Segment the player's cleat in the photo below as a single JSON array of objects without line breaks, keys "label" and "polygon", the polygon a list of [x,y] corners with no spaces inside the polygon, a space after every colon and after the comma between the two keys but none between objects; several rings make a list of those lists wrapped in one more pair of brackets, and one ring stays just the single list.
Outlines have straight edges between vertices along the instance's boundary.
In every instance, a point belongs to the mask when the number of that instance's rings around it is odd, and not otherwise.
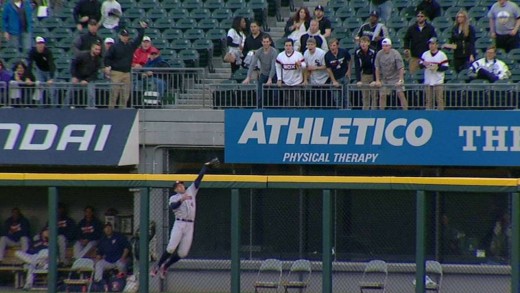
[{"label": "player's cleat", "polygon": [[159,271],[157,266],[154,266],[151,271],[150,274],[151,277],[153,277],[157,276],[158,272]]},{"label": "player's cleat", "polygon": [[167,270],[164,265],[161,265],[160,269],[159,270],[159,278],[161,279],[165,279],[166,277]]}]

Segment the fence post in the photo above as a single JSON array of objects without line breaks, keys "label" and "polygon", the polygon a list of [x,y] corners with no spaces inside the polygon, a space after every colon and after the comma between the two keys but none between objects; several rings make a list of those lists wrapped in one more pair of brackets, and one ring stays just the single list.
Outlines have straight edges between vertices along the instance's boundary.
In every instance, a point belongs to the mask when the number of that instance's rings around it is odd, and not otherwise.
[{"label": "fence post", "polygon": [[511,261],[511,283],[511,292],[518,293],[520,288],[520,251],[519,243],[520,239],[520,193],[516,192],[512,194],[512,231],[511,230],[512,236]]},{"label": "fence post", "polygon": [[48,197],[49,219],[48,226],[49,224],[49,259],[48,280],[47,284],[48,288],[48,292],[57,292],[57,269],[58,247],[57,239],[58,235],[57,213],[58,205],[58,193],[56,187],[48,187]]},{"label": "fence post", "polygon": [[426,232],[425,234],[426,216],[426,207],[425,192],[419,189],[416,194],[416,273],[415,277],[416,285],[415,293],[421,293],[425,292],[425,240]]},{"label": "fence post", "polygon": [[328,293],[332,292],[332,230],[332,205],[331,194],[330,190],[323,190],[323,216],[322,214],[323,222],[323,239],[322,248],[323,252],[322,261],[323,270],[322,293]]},{"label": "fence post", "polygon": [[149,292],[149,278],[148,274],[149,256],[149,212],[150,206],[149,202],[150,196],[150,188],[149,187],[145,188],[142,188],[140,194],[140,202],[139,237],[139,292],[144,293]]},{"label": "fence post", "polygon": [[240,232],[240,220],[239,189],[232,189],[231,192],[231,292],[236,293],[240,293]]}]

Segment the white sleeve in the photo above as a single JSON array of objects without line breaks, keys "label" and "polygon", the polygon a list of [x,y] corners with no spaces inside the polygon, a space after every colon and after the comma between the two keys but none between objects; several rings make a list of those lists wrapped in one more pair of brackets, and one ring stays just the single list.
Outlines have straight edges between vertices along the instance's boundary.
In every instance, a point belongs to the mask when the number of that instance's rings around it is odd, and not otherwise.
[{"label": "white sleeve", "polygon": [[181,195],[180,194],[177,194],[170,196],[169,201],[169,205],[173,203],[174,203],[178,202],[181,198]]}]

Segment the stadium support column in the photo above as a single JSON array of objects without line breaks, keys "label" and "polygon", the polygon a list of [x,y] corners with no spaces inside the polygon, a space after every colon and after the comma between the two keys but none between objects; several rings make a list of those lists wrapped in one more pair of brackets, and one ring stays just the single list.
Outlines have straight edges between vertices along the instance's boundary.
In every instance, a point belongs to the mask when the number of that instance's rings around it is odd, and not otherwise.
[{"label": "stadium support column", "polygon": [[425,277],[425,239],[426,235],[425,231],[426,219],[426,196],[424,191],[418,190],[416,194],[416,273],[415,277],[416,281],[416,293],[421,293],[425,292],[425,285],[424,281]]},{"label": "stadium support column", "polygon": [[48,292],[57,292],[57,270],[58,248],[57,238],[58,236],[58,226],[57,222],[58,218],[57,214],[58,204],[58,192],[56,187],[48,187],[48,197],[49,219],[48,223],[49,227],[49,261],[48,280],[47,284],[48,288]]},{"label": "stadium support column", "polygon": [[512,234],[511,261],[511,275],[512,273],[511,282],[511,292],[519,292],[520,286],[519,281],[520,283],[520,241],[520,193],[516,192],[512,194],[512,230]]},{"label": "stadium support column", "polygon": [[322,261],[323,265],[322,286],[322,293],[328,293],[332,292],[332,226],[332,205],[331,194],[330,190],[323,190],[323,231],[323,239],[322,248],[323,252]]},{"label": "stadium support column", "polygon": [[240,215],[239,190],[237,189],[232,189],[231,194],[231,292],[236,293],[240,292],[240,231]]},{"label": "stadium support column", "polygon": [[150,188],[148,187],[146,188],[142,188],[140,194],[140,208],[139,231],[139,271],[141,272],[139,275],[139,292],[144,293],[149,293],[149,280],[148,276],[149,264],[149,241],[150,201]]}]

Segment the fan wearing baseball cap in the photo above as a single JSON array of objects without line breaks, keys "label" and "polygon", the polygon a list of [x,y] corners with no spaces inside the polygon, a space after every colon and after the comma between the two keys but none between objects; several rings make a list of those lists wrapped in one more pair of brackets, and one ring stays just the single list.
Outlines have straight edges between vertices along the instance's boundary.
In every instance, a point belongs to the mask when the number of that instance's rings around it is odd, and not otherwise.
[{"label": "fan wearing baseball cap", "polygon": [[88,22],[87,32],[80,35],[74,40],[72,47],[74,54],[78,54],[80,52],[86,52],[90,51],[92,44],[98,43],[102,43],[102,37],[98,33],[98,22],[94,19],[90,19]]},{"label": "fan wearing baseball cap", "polygon": [[444,110],[444,85],[445,73],[449,68],[448,58],[445,53],[440,50],[437,38],[433,37],[428,42],[429,46],[429,50],[423,53],[421,57],[420,66],[424,71],[425,101],[426,103],[425,108],[430,110],[435,108],[435,102],[437,105],[437,110]]},{"label": "fan wearing baseball cap", "polygon": [[426,18],[426,14],[422,11],[418,11],[416,15],[416,22],[409,27],[404,37],[404,41],[403,45],[405,58],[409,58],[409,73],[412,74],[416,72],[419,68],[419,60],[423,53],[429,49],[428,45],[428,41],[433,37],[438,37],[434,27],[428,22]]},{"label": "fan wearing baseball cap", "polygon": [[370,7],[378,13],[380,21],[385,24],[390,18],[390,16],[392,12],[393,7],[392,2],[391,0],[371,0],[370,3],[371,1]]},{"label": "fan wearing baseball cap", "polygon": [[382,49],[381,41],[389,36],[388,28],[384,24],[379,21],[379,13],[374,10],[369,15],[367,22],[361,26],[355,38],[356,42],[359,43],[359,39],[363,36],[367,36],[371,42],[369,46],[377,52]]},{"label": "fan wearing baseball cap", "polygon": [[403,85],[404,81],[404,64],[403,59],[399,52],[392,48],[392,41],[388,38],[382,39],[382,49],[376,54],[375,63],[375,82],[372,84],[381,88],[379,92],[380,96],[379,101],[379,108],[383,111],[386,107],[387,97],[390,93],[390,91],[395,90],[400,101],[401,106],[403,110],[408,110],[408,103],[404,93],[404,89]]},{"label": "fan wearing baseball cap", "polygon": [[324,16],[324,12],[325,8],[321,5],[317,5],[314,11],[315,19],[316,20],[317,20],[319,24],[320,32],[323,37],[328,38],[330,37],[332,30],[332,26],[331,22],[328,18]]},{"label": "fan wearing baseball cap", "polygon": [[126,29],[121,29],[119,33],[119,41],[114,44],[106,54],[104,61],[105,61],[105,66],[104,73],[110,76],[112,83],[117,84],[112,87],[110,95],[109,108],[112,109],[118,104],[119,108],[126,108],[130,95],[130,91],[132,87],[131,82],[131,74],[130,74],[133,56],[135,51],[143,41],[144,35],[144,31],[148,26],[147,22],[141,21],[140,24],[140,28],[137,29],[138,33],[137,37],[130,42],[129,31]]},{"label": "fan wearing baseball cap", "polygon": [[[31,48],[28,55],[28,68],[34,70],[36,81],[43,83],[52,84],[55,77],[56,66],[55,65],[53,55],[50,49],[46,45],[46,41],[43,37],[39,36],[35,38],[36,46]],[[36,98],[39,104],[44,104],[44,90],[38,87],[35,92],[33,97]],[[49,87],[49,91],[47,94],[47,98],[52,100],[51,104],[56,105],[55,97],[56,95],[54,87]]]},{"label": "fan wearing baseball cap", "polygon": [[152,48],[156,49],[152,44],[151,38],[148,36],[144,36],[140,46],[135,51],[133,57],[132,64],[132,68],[141,68],[145,65],[149,58]]}]

